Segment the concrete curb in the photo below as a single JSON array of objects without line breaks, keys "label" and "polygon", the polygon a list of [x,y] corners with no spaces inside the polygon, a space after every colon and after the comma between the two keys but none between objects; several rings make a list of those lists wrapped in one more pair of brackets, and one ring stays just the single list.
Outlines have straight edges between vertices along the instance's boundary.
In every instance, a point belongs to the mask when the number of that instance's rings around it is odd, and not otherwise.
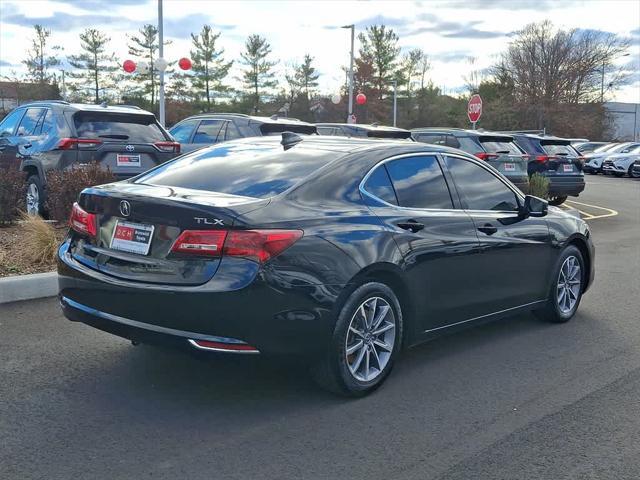
[{"label": "concrete curb", "polygon": [[49,272],[45,273],[32,274],[0,278],[0,304],[23,300],[49,297],[57,295],[58,291],[58,277],[57,272]]}]

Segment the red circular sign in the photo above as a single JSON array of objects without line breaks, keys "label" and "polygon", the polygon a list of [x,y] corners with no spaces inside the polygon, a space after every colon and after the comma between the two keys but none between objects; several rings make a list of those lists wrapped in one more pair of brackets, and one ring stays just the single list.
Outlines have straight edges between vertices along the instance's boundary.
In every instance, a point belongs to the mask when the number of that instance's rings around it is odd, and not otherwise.
[{"label": "red circular sign", "polygon": [[479,94],[473,94],[468,103],[468,117],[471,123],[475,123],[479,120],[482,114],[482,100]]},{"label": "red circular sign", "polygon": [[366,94],[360,93],[356,95],[356,103],[359,105],[363,105],[366,103],[367,99],[365,95]]},{"label": "red circular sign", "polygon": [[192,63],[190,59],[185,57],[184,57],[180,59],[178,63],[180,68],[183,70],[190,70],[192,67]]},{"label": "red circular sign", "polygon": [[123,64],[123,69],[128,73],[132,73],[136,68],[136,63],[131,60],[125,60]]}]

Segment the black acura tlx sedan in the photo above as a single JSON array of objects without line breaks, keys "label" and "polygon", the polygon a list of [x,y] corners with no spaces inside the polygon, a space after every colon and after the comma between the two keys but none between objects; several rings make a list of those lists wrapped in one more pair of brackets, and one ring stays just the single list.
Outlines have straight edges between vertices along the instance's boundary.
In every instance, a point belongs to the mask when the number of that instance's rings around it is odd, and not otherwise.
[{"label": "black acura tlx sedan", "polygon": [[69,235],[59,249],[60,301],[66,317],[137,342],[176,345],[189,349],[240,354],[293,354],[310,356],[314,376],[325,388],[347,395],[366,395],[386,379],[401,349],[469,325],[529,309],[553,323],[569,321],[594,277],[594,249],[587,224],[535,197],[525,196],[486,162],[454,149],[421,143],[296,135],[286,131],[282,136],[244,139],[217,145],[178,157],[134,178],[121,182],[85,189],[72,209]]}]

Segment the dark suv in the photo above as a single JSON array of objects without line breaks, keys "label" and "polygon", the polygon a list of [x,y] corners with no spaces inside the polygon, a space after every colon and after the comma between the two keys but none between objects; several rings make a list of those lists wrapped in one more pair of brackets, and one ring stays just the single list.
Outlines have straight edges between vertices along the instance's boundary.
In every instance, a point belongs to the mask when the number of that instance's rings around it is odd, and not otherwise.
[{"label": "dark suv", "polygon": [[377,124],[357,124],[335,123],[319,123],[316,124],[319,135],[341,136],[367,138],[402,139],[411,139],[411,132],[407,130],[394,127],[375,125]]},{"label": "dark suv", "polygon": [[26,201],[27,211],[32,214],[42,213],[46,192],[46,177],[48,170],[63,169],[79,164],[84,164],[95,161],[108,168],[120,179],[134,176],[176,156],[180,151],[180,146],[157,121],[154,115],[137,107],[73,104],[63,101],[43,101],[22,105],[13,110],[0,124],[0,164],[14,164],[28,175]]},{"label": "dark suv", "polygon": [[207,146],[225,141],[241,138],[279,134],[285,131],[304,134],[317,134],[316,127],[312,124],[291,118],[249,116],[244,114],[226,113],[207,113],[189,117],[181,121],[170,129],[170,133],[181,145],[183,152],[189,152]]},{"label": "dark suv", "polygon": [[513,136],[517,144],[530,155],[528,166],[529,176],[538,173],[549,179],[549,203],[553,205],[560,205],[570,196],[578,196],[585,188],[583,165],[584,160],[580,153],[571,145],[571,140],[550,136],[542,135],[513,133]]},{"label": "dark suv", "polygon": [[515,144],[512,136],[480,130],[470,130],[450,128],[418,128],[411,130],[413,138],[417,141],[437,145],[443,145],[459,149],[472,154],[494,167],[522,191],[527,194],[529,190],[529,182],[527,170],[527,155]]}]

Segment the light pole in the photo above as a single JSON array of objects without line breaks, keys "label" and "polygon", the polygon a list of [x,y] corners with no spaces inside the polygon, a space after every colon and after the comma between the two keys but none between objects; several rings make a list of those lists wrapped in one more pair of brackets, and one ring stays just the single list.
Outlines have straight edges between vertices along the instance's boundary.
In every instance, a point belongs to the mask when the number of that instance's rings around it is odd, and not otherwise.
[{"label": "light pole", "polygon": [[[159,105],[159,122],[164,128],[165,124],[165,109],[164,86],[164,68],[159,70],[159,93],[158,97]],[[158,24],[159,46],[158,52],[159,54],[159,59],[164,59],[163,54],[163,21],[162,0],[158,0]],[[152,70],[153,66],[151,66]]]},{"label": "light pole", "polygon": [[397,80],[394,80],[393,83],[394,88],[393,97],[393,126],[396,127],[397,115]]},{"label": "light pole", "polygon": [[[602,63],[601,80],[601,89],[600,102],[604,104],[604,87],[605,67],[605,62],[604,59]],[[625,57],[630,56],[630,53],[626,53],[622,55],[621,56],[621,57]],[[609,86],[613,85],[613,82],[609,85]]]},{"label": "light pole", "polygon": [[348,115],[347,119],[347,123],[352,123],[353,111],[353,100],[354,78],[353,74],[354,56],[354,44],[355,26],[356,25],[352,24],[341,27],[342,28],[347,28],[351,29],[351,38],[350,43],[351,47],[350,52],[349,82]]}]

